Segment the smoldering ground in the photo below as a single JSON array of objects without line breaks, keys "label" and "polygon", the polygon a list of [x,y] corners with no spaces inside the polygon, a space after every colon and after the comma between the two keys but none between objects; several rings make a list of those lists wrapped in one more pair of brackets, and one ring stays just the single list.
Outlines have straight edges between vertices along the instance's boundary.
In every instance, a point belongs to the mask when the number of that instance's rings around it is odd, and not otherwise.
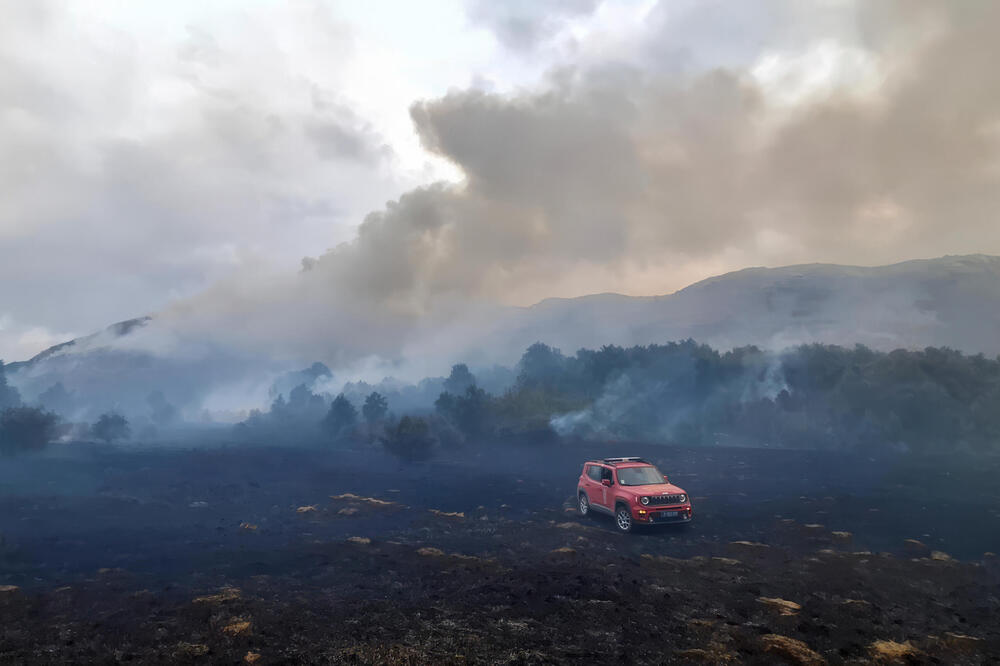
[{"label": "smoldering ground", "polygon": [[[889,640],[949,661],[959,652],[986,660],[997,653],[994,563],[982,551],[996,548],[996,506],[994,461],[871,457],[811,452],[716,449],[670,449],[605,443],[551,448],[458,453],[440,462],[403,465],[379,452],[234,447],[185,451],[62,450],[4,465],[0,501],[0,612],[5,619],[0,653],[24,661],[54,655],[76,660],[141,659],[243,658],[246,653],[302,662],[348,659],[363,663],[385,662],[390,644],[414,658],[448,661],[457,654],[486,662],[510,651],[531,648],[533,658],[568,659],[591,640],[585,628],[600,625],[604,633],[589,649],[598,654],[625,652],[637,663],[687,660],[684,649],[740,654],[743,660],[774,658],[759,642],[762,633],[800,642],[831,660],[865,657],[876,641]],[[610,453],[646,454],[693,496],[697,521],[689,528],[616,536],[610,520],[575,518],[570,505],[582,459]],[[721,615],[733,636],[726,640],[702,623]],[[629,628],[634,621],[671,624],[668,632]],[[628,620],[608,616],[616,606],[627,611]]]}]

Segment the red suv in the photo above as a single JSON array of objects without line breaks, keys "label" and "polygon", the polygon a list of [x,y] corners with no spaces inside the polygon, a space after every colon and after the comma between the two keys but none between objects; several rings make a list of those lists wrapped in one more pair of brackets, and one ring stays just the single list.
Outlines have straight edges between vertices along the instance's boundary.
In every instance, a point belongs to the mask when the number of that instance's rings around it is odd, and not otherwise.
[{"label": "red suv", "polygon": [[652,464],[640,458],[626,457],[587,461],[584,465],[578,484],[578,507],[581,515],[585,516],[594,510],[614,516],[617,527],[621,532],[630,532],[634,525],[665,524],[682,524],[691,522],[693,512],[690,498],[684,489],[669,483],[668,479]]}]

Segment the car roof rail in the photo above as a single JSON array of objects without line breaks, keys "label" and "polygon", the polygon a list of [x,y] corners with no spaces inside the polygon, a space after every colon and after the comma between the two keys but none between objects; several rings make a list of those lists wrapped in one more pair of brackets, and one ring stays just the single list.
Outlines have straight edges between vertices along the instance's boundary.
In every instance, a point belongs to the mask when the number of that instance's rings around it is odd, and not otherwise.
[{"label": "car roof rail", "polygon": [[645,463],[649,464],[648,461],[640,457],[613,457],[609,458],[605,458],[601,461],[610,464],[630,462]]}]

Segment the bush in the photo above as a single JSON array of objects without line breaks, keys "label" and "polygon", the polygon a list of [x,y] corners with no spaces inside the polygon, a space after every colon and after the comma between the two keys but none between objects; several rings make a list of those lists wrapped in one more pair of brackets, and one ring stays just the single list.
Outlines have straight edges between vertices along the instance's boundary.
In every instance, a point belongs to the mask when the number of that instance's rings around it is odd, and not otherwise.
[{"label": "bush", "polygon": [[0,416],[0,452],[10,454],[33,450],[40,450],[55,438],[58,420],[55,414],[31,407],[16,407],[5,409]]},{"label": "bush", "polygon": [[124,416],[114,413],[105,413],[99,417],[98,421],[90,428],[93,436],[108,443],[118,439],[124,439],[129,437],[131,433],[128,422]]},{"label": "bush", "polygon": [[431,434],[429,425],[425,419],[417,417],[404,416],[395,427],[388,428],[386,436],[382,438],[383,445],[389,453],[405,461],[425,460],[429,458],[435,441]]}]

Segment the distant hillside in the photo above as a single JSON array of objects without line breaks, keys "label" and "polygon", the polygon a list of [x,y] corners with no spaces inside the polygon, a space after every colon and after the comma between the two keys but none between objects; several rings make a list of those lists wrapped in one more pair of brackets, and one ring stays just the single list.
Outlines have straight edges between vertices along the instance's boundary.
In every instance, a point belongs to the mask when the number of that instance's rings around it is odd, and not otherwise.
[{"label": "distant hillside", "polygon": [[630,297],[608,293],[571,299],[550,299],[521,310],[502,323],[501,339],[515,341],[520,347],[540,339],[568,351],[610,343],[623,345],[692,338],[720,349],[749,344],[775,349],[811,341],[851,345],[857,342],[879,349],[945,346],[972,353],[1000,354],[1000,257],[973,255],[911,261],[878,268],[817,264],[773,268],[750,268],[704,280],[668,296]]},{"label": "distant hillside", "polygon": [[[751,268],[710,278],[669,295],[646,297],[601,294],[569,299],[549,299],[527,308],[503,308],[462,328],[461,341],[437,353],[448,357],[434,360],[444,374],[452,362],[465,361],[487,367],[494,363],[512,364],[529,345],[539,340],[571,354],[581,347],[598,348],[605,344],[632,345],[692,338],[721,350],[751,344],[768,349],[779,349],[803,343],[820,342],[852,346],[857,342],[876,349],[948,347],[969,353],[1000,354],[1000,257],[974,255],[910,261],[878,268],[815,264],[774,268]],[[150,393],[160,391],[190,415],[205,407],[220,409],[220,395],[231,405],[246,403],[247,396],[265,396],[272,377],[325,359],[302,358],[286,368],[258,356],[252,362],[217,343],[204,345],[187,340],[181,357],[149,353],[138,338],[157,336],[157,319],[145,317],[116,324],[102,332],[52,347],[25,362],[8,364],[10,380],[29,401],[59,381],[79,400],[81,418],[112,407],[131,413],[147,413]]]},{"label": "distant hillside", "polygon": [[30,359],[23,361],[6,364],[7,372],[14,372],[42,364],[45,360],[61,354],[69,354],[81,351],[88,351],[96,347],[104,347],[113,344],[116,339],[127,335],[137,328],[144,326],[153,319],[149,316],[144,316],[112,324],[102,331],[55,345],[44,350]]}]

